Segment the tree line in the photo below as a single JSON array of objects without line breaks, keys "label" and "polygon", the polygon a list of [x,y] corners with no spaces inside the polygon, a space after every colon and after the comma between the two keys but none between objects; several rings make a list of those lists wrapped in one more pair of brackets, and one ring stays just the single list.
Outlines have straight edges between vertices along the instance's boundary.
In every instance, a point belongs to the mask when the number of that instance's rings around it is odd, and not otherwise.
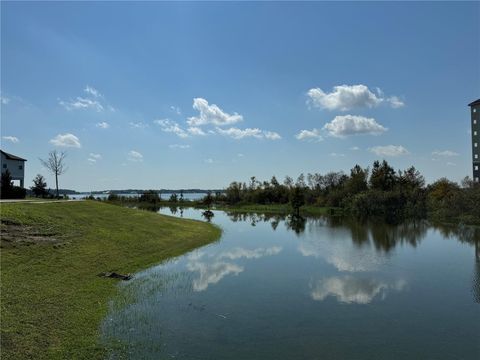
[{"label": "tree line", "polygon": [[341,172],[302,174],[295,180],[288,175],[281,184],[274,175],[270,181],[260,181],[251,176],[249,183],[233,181],[226,189],[224,193],[215,197],[215,202],[230,205],[263,204],[290,204],[297,214],[303,205],[339,208],[350,214],[361,216],[381,216],[388,220],[396,220],[413,217],[420,218],[428,216],[433,219],[480,224],[480,185],[466,177],[460,185],[443,177],[427,186],[423,175],[414,167],[396,171],[386,160],[373,162],[372,167],[363,168],[356,164],[348,174]]}]

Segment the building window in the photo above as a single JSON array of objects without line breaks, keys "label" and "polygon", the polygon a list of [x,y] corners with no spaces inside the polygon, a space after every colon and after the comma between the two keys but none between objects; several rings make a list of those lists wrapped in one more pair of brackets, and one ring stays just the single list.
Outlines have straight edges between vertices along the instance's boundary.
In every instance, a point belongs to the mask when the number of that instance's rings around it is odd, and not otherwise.
[{"label": "building window", "polygon": [[473,111],[475,114],[477,109],[475,107],[474,109],[473,107]]},{"label": "building window", "polygon": [[478,154],[475,154],[474,157],[476,159],[478,159]]},{"label": "building window", "polygon": [[477,124],[477,120],[475,119],[473,119],[473,124],[476,125]]},{"label": "building window", "polygon": [[22,170],[23,168],[23,166],[21,165],[19,165],[19,170]]},{"label": "building window", "polygon": [[7,164],[3,164],[3,168],[6,169],[7,168]]},{"label": "building window", "polygon": [[478,143],[475,142],[474,145],[474,147],[478,147]]},{"label": "building window", "polygon": [[475,137],[477,135],[477,131],[474,131],[473,135],[474,134]]},{"label": "building window", "polygon": [[479,166],[477,165],[476,164],[474,168],[476,172],[477,171],[479,170]]}]

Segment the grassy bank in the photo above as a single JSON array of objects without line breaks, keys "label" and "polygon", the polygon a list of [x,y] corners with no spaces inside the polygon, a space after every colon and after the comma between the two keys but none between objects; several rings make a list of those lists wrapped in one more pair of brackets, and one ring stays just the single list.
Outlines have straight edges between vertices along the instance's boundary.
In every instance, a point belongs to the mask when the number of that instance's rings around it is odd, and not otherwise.
[{"label": "grassy bank", "polygon": [[1,359],[56,359],[82,359],[103,358],[103,349],[98,343],[99,325],[107,310],[108,301],[116,291],[116,280],[97,277],[98,273],[108,271],[123,273],[134,272],[216,240],[220,235],[220,229],[208,224],[190,220],[178,219],[144,211],[134,210],[93,201],[41,204],[1,204],[2,232],[1,277]]}]

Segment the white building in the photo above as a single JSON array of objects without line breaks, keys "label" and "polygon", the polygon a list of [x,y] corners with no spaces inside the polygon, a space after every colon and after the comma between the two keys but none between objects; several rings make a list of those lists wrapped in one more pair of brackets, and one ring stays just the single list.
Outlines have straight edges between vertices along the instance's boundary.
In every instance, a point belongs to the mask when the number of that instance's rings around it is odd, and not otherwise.
[{"label": "white building", "polygon": [[20,187],[24,187],[25,162],[27,160],[11,154],[7,153],[0,149],[1,155],[1,170],[2,174],[8,169],[11,175],[13,181],[20,181]]}]

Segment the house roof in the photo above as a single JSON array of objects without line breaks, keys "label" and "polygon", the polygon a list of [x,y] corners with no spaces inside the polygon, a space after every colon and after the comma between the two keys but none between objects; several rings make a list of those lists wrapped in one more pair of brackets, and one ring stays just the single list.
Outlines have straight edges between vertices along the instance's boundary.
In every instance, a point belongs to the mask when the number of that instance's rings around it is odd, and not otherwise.
[{"label": "house roof", "polygon": [[480,105],[480,99],[478,99],[474,101],[467,105],[469,106],[472,107],[470,106]]},{"label": "house roof", "polygon": [[5,155],[7,159],[14,160],[23,161],[27,161],[27,160],[17,156],[7,153],[2,150],[0,150],[1,153]]}]

